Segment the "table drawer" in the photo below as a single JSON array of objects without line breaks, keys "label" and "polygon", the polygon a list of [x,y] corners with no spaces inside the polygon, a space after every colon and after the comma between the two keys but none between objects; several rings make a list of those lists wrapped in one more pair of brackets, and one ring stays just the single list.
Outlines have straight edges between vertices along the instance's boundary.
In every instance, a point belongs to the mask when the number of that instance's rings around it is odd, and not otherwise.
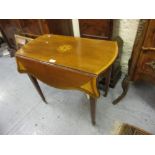
[{"label": "table drawer", "polygon": [[151,50],[146,51],[142,52],[141,56],[140,57],[140,66],[139,67],[141,72],[145,73],[151,76],[155,77],[155,51]]}]

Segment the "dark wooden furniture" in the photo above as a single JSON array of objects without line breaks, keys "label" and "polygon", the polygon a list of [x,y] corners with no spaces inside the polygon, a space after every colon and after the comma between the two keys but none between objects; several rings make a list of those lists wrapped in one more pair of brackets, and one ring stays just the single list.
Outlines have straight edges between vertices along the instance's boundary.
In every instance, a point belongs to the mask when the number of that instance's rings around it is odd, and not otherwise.
[{"label": "dark wooden furniture", "polygon": [[67,36],[53,35],[47,34],[49,35],[44,35],[37,38],[31,41],[24,46],[16,52],[16,60],[19,73],[27,73],[35,86],[39,94],[44,102],[46,102],[45,98],[37,82],[36,78],[44,82],[49,85],[57,88],[66,89],[75,89],[80,90],[90,95],[90,103],[91,115],[92,123],[95,124],[95,116],[96,100],[100,95],[98,87],[98,79],[104,76],[106,80],[106,91],[105,95],[107,95],[109,84],[110,79],[111,67],[116,58],[118,54],[118,49],[116,41],[110,41],[90,39],[86,39],[75,37],[77,38]]},{"label": "dark wooden furniture", "polygon": [[[114,88],[118,80],[120,79],[122,71],[121,73],[121,69],[120,60],[122,49],[123,43],[122,39],[118,36],[114,38],[112,37],[113,31],[113,21],[115,20],[107,19],[79,19],[79,23],[80,33],[81,37],[97,39],[110,40],[116,40],[118,42],[119,52],[118,56],[115,62],[112,67],[111,77],[110,82],[110,87]],[[101,90],[102,89],[104,89],[105,79],[102,79],[100,83]]]},{"label": "dark wooden furniture", "polygon": [[80,33],[81,37],[84,37],[96,39],[109,39],[107,40],[111,39],[112,35],[113,24],[113,20],[108,19],[104,20],[106,19],[79,19],[79,20]]},{"label": "dark wooden furniture", "polygon": [[11,20],[0,20],[0,30],[2,34],[5,41],[6,42],[7,42],[9,49],[11,57],[12,55],[13,57],[13,52],[16,47],[14,38],[14,34],[18,32],[20,28],[20,26],[18,20],[13,19]]},{"label": "dark wooden furniture", "polygon": [[49,33],[68,36],[73,36],[72,20],[70,19],[48,19],[49,20],[45,20],[48,26]]},{"label": "dark wooden furniture", "polygon": [[70,19],[47,19],[49,20],[43,19],[0,19],[0,29],[5,40],[7,42],[9,47],[10,55],[13,56],[16,50],[16,47],[14,35],[17,34],[24,34],[39,35],[51,33],[54,34],[62,35],[66,35],[73,36],[72,23]]},{"label": "dark wooden furniture", "polygon": [[155,84],[155,20],[140,20],[139,26],[133,49],[131,59],[130,57],[129,64],[128,73],[125,77],[122,83],[123,93],[117,99],[113,101],[113,104],[117,104],[127,93],[129,84],[130,81],[134,81],[143,80],[150,82],[153,84]]}]

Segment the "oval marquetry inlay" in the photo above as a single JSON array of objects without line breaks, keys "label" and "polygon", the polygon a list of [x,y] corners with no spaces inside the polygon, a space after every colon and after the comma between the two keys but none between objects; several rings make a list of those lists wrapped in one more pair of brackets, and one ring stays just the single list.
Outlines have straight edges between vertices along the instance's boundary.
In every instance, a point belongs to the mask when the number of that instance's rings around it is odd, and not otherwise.
[{"label": "oval marquetry inlay", "polygon": [[72,48],[72,46],[70,45],[65,44],[67,45],[62,45],[57,48],[58,51],[62,53],[64,53],[69,52]]}]

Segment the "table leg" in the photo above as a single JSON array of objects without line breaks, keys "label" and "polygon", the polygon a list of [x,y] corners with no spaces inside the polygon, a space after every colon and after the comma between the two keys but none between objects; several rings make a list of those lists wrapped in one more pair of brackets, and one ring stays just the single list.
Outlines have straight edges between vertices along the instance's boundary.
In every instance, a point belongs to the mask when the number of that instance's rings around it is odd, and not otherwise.
[{"label": "table leg", "polygon": [[95,125],[96,123],[95,119],[96,115],[96,98],[95,98],[91,96],[90,97],[90,106],[91,118],[92,124]]},{"label": "table leg", "polygon": [[42,99],[46,104],[47,102],[43,94],[38,82],[36,78],[33,76],[29,74],[28,75],[29,77],[34,86]]},{"label": "table leg", "polygon": [[110,67],[107,72],[107,74],[105,80],[105,92],[104,97],[106,97],[108,93],[109,89],[110,82],[111,76],[111,71],[112,67]]},{"label": "table leg", "polygon": [[122,100],[123,96],[124,98],[127,93],[129,86],[129,80],[130,82],[129,77],[130,76],[126,75],[122,82],[122,87],[123,91],[121,95],[116,99],[113,101],[114,106],[116,104],[121,100]]}]

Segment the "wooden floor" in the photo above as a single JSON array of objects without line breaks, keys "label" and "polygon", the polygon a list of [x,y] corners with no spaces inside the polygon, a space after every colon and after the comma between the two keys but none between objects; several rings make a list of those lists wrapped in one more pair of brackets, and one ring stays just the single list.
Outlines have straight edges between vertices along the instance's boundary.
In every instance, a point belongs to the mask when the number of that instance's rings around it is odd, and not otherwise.
[{"label": "wooden floor", "polygon": [[44,104],[38,95],[28,77],[29,76],[19,74],[17,71],[15,62],[14,58],[6,57],[0,57],[0,134],[112,134],[115,127],[118,122],[123,123],[121,122],[130,124],[147,131],[155,135],[155,88],[153,85],[142,82],[131,85],[128,93],[126,97],[117,105],[112,105],[112,101],[121,93],[121,82],[120,80],[115,89],[110,89],[110,93],[109,93],[107,98],[102,96],[97,100],[96,123],[97,123],[95,127],[91,124],[90,116],[89,103],[86,95],[78,91],[73,91],[61,90],[50,87],[40,82],[40,84],[47,100],[48,104]]}]

